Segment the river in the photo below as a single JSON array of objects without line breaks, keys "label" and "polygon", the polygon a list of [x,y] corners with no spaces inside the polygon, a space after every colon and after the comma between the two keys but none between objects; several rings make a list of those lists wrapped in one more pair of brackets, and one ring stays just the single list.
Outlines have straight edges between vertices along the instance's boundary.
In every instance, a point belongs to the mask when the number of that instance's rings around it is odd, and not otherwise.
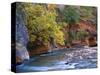
[{"label": "river", "polygon": [[97,68],[97,47],[89,47],[85,48],[69,48],[57,50],[50,53],[47,53],[36,56],[31,57],[29,61],[24,61],[24,63],[20,65],[17,65],[16,68],[16,72],[36,72],[51,71],[66,70],[78,69]]}]

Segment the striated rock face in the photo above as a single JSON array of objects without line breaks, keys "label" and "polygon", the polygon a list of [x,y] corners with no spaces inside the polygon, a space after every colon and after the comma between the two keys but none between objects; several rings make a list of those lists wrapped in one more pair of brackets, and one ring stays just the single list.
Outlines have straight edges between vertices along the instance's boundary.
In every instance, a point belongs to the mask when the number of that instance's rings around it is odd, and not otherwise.
[{"label": "striated rock face", "polygon": [[23,19],[21,15],[17,15],[19,16],[16,16],[16,62],[22,62],[27,59],[29,59],[29,55],[27,50],[26,47],[27,43],[29,39],[28,34],[28,32]]},{"label": "striated rock face", "polygon": [[24,46],[20,43],[16,43],[16,58],[19,59],[15,61],[21,62],[25,60],[28,60],[29,59],[29,55],[27,50],[25,46]]},{"label": "striated rock face", "polygon": [[24,45],[25,46],[26,46],[29,39],[28,33],[27,29],[23,20],[24,19],[20,17],[22,16],[18,16],[17,18],[16,16],[16,41]]}]

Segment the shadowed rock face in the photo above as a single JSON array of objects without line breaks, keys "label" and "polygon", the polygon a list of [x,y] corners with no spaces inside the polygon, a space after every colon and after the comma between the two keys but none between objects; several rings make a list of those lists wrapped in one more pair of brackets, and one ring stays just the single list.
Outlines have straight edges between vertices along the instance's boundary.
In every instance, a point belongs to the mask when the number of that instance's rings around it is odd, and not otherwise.
[{"label": "shadowed rock face", "polygon": [[[29,39],[28,32],[23,19],[21,15],[17,15],[19,16],[16,16],[16,58],[21,60],[19,61],[18,62],[22,62],[26,59],[29,59],[29,55],[27,50],[26,47],[27,43]],[[17,62],[17,60],[15,61]]]},{"label": "shadowed rock face", "polygon": [[17,16],[16,19],[16,41],[24,45],[25,46],[26,46],[29,39],[28,32],[22,17],[21,16]]}]

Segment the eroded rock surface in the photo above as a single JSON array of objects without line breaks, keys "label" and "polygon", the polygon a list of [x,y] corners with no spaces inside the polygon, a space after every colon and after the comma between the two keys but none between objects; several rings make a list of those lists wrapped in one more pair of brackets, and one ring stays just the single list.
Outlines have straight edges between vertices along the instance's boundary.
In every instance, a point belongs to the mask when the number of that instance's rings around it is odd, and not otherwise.
[{"label": "eroded rock surface", "polygon": [[21,62],[22,62],[27,59],[28,61],[29,59],[29,54],[26,47],[27,43],[29,39],[28,32],[24,22],[24,20],[20,14],[16,16],[16,63]]}]

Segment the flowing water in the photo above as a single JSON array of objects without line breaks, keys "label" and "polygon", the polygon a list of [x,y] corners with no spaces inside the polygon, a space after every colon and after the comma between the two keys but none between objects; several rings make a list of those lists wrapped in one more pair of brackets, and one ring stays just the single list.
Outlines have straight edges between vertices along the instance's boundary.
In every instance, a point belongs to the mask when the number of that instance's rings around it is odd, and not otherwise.
[{"label": "flowing water", "polygon": [[31,57],[29,61],[24,61],[24,63],[20,65],[17,65],[16,67],[16,71],[19,72],[32,72],[47,71],[51,71],[64,70],[79,69],[94,68],[98,67],[97,66],[97,47],[91,47],[87,48],[77,48],[65,49],[57,50],[53,52],[39,55],[40,56],[32,57]]}]

